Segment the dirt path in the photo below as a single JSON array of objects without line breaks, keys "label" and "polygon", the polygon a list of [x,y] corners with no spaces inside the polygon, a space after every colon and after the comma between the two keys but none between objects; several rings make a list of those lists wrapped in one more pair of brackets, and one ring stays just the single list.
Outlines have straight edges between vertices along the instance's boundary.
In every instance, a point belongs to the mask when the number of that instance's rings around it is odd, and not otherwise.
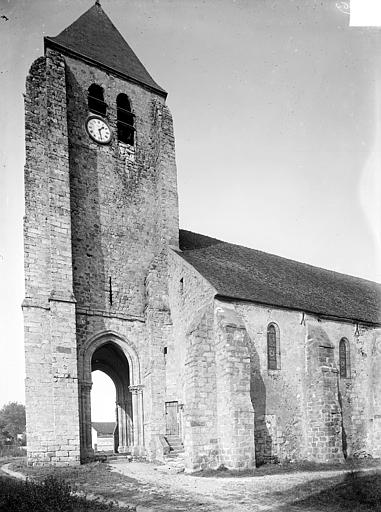
[{"label": "dirt path", "polygon": [[313,496],[324,496],[325,491],[345,481],[350,470],[315,472],[303,472],[255,477],[227,478],[208,478],[196,477],[182,473],[178,474],[166,474],[158,471],[158,466],[146,463],[130,463],[122,461],[118,461],[111,464],[112,470],[120,473],[138,483],[139,489],[134,498],[136,504],[146,506],[146,510],[178,512],[188,510],[213,512],[218,511],[244,512],[277,511],[301,510],[306,511],[314,511],[327,510],[322,502],[322,509],[318,504],[312,508],[306,508],[304,500]]},{"label": "dirt path", "polygon": [[136,506],[137,512],[218,512],[262,512],[266,511],[283,512],[368,512],[381,511],[381,471],[376,461],[358,468],[356,473],[352,473],[350,468],[326,471],[292,471],[283,469],[283,473],[264,474],[259,471],[252,476],[238,477],[210,477],[192,476],[184,473],[174,474],[163,473],[163,466],[141,462],[128,462],[122,459],[108,464],[95,463],[74,468],[28,468],[20,464],[12,467],[10,463],[4,464],[1,469],[10,476],[24,479],[26,474],[31,478],[42,479],[52,474],[69,482],[77,492],[91,498],[100,497],[107,500],[113,500],[122,505]]}]

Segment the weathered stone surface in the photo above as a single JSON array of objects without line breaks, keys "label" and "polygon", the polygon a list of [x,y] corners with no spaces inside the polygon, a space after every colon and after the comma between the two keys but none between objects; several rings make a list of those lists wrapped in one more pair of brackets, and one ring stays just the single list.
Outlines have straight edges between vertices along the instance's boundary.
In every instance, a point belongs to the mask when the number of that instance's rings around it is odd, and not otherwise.
[{"label": "weathered stone surface", "polygon": [[[145,281],[151,262],[164,245],[178,245],[178,220],[176,174],[172,120],[163,98],[139,86],[112,76],[82,62],[48,50],[46,56],[35,61],[27,81],[26,106],[26,141],[25,192],[26,196],[25,249],[26,297],[24,303],[26,364],[27,368],[26,387],[28,425],[28,453],[31,463],[77,463],[81,444],[82,459],[91,455],[90,410],[91,377],[86,357],[96,346],[88,341],[104,333],[103,343],[113,343],[112,333],[116,333],[128,360],[139,352],[135,367],[130,369],[129,384],[143,385],[150,377],[142,369],[151,366],[147,359],[155,356],[147,344],[145,321],[146,296]],[[101,84],[105,92],[108,121],[114,133],[112,144],[101,147],[88,137],[84,124],[89,113],[87,102],[88,87],[93,83]],[[136,134],[133,161],[127,157],[116,137],[116,96],[122,92],[128,95],[134,115]],[[136,395],[130,389],[120,404],[123,422],[135,421],[134,452],[143,453],[143,405],[141,387]],[[127,403],[136,405],[134,412],[126,413]]]},{"label": "weathered stone surface", "polygon": [[[27,81],[25,101],[26,153],[25,178],[25,298],[24,302],[28,457],[31,464],[77,464],[92,457],[91,436],[91,372],[98,369],[109,375],[115,383],[117,426],[115,444],[119,452],[161,460],[171,455],[167,435],[184,443],[186,471],[222,467],[244,470],[258,463],[291,460],[341,461],[344,456],[381,456],[381,329],[373,325],[362,325],[272,306],[216,297],[216,289],[178,253],[178,209],[173,124],[164,96],[77,59],[49,50],[32,65]],[[109,145],[96,144],[88,135],[84,125],[89,114],[88,90],[93,83],[103,87],[107,121],[114,135]],[[135,141],[132,148],[118,142],[116,100],[119,93],[128,95],[134,119]],[[339,344],[343,337],[348,341],[347,375],[340,377]],[[277,361],[269,367],[268,326],[273,325],[277,338],[271,357]],[[180,447],[172,447],[172,456]]]}]

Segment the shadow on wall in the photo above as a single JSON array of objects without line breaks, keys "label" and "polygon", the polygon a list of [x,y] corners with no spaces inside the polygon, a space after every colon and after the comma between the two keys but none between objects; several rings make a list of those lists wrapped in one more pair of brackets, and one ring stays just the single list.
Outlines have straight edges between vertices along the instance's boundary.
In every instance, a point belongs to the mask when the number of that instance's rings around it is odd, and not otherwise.
[{"label": "shadow on wall", "polygon": [[72,231],[73,274],[74,293],[78,307],[88,307],[100,309],[108,308],[110,300],[105,271],[105,259],[103,251],[101,228],[101,207],[99,193],[99,178],[97,170],[97,149],[90,146],[84,128],[84,122],[88,115],[87,94],[78,83],[73,74],[67,66],[66,71],[66,77],[68,93],[68,126],[69,148],[70,188]]},{"label": "shadow on wall", "polygon": [[342,395],[340,391],[339,384],[339,380],[338,383],[338,401],[340,409],[341,414],[341,418],[342,438],[342,449],[345,460],[346,459],[348,455],[347,444],[347,437],[344,425],[343,410],[343,404]]},{"label": "shadow on wall", "polygon": [[[68,135],[69,148],[70,197],[73,273],[73,290],[77,305],[77,312],[80,308],[89,309],[108,309],[111,305],[105,270],[105,256],[103,252],[101,225],[101,206],[98,171],[98,153],[97,148],[91,146],[85,131],[84,124],[89,112],[88,105],[87,91],[84,91],[67,65],[66,70]],[[86,460],[88,456],[92,454],[91,431],[91,405],[90,390],[87,383],[80,381],[80,416],[81,460]],[[84,314],[77,318],[77,339],[79,348],[92,333],[93,327]],[[96,327],[99,332],[105,329],[104,319],[98,317]],[[83,378],[80,372],[79,378]]]},{"label": "shadow on wall", "polygon": [[255,347],[253,341],[250,347],[251,369],[250,395],[254,411],[255,446],[256,464],[258,466],[267,463],[276,461],[276,456],[273,452],[273,440],[268,427],[266,412],[266,388],[260,370],[260,360],[259,355]]}]

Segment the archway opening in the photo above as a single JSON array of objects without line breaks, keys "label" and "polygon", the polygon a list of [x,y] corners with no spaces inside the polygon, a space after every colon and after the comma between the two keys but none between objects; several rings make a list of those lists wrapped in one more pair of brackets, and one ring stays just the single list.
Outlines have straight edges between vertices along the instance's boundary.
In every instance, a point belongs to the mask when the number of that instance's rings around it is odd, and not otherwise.
[{"label": "archway opening", "polygon": [[104,372],[96,369],[92,374],[91,405],[91,427],[92,447],[95,453],[100,452],[115,452],[115,429],[117,425],[116,408],[116,388],[112,379]]},{"label": "archway opening", "polygon": [[[92,408],[92,436],[93,440],[92,445],[95,450],[94,438],[97,436],[97,451],[110,451],[110,448],[117,453],[126,453],[130,452],[133,445],[133,417],[132,396],[129,388],[130,384],[130,371],[129,364],[125,355],[119,346],[112,342],[106,342],[95,350],[91,359],[91,367],[93,387],[91,394]],[[104,408],[104,411],[110,411],[106,414],[111,414],[110,407],[113,401],[110,397],[110,386],[108,386],[108,393],[103,395],[99,395],[100,390],[93,385],[98,383],[100,372],[109,377],[113,383],[114,389],[114,398],[113,402],[114,410],[113,430],[112,427],[112,422],[99,422],[111,424],[97,425],[95,413],[100,415],[99,409]],[[107,449],[99,449],[102,447],[107,447]],[[106,438],[111,435],[111,440]],[[99,429],[97,433],[93,430]]]}]

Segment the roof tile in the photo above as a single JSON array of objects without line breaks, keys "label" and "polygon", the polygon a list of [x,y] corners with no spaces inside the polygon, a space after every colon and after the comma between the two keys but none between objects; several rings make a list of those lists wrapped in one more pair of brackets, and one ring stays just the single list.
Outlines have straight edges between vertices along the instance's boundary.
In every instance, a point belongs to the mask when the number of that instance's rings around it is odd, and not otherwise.
[{"label": "roof tile", "polygon": [[229,243],[180,229],[180,255],[208,280],[220,295],[228,298],[248,301],[314,313],[321,315],[377,324],[381,323],[381,285],[364,279],[331,271],[260,251]]},{"label": "roof tile", "polygon": [[45,45],[52,48],[86,60],[135,82],[144,85],[155,92],[165,97],[167,93],[154,81],[138,58],[105,13],[98,3],[93,6],[56,37],[45,37]]}]

